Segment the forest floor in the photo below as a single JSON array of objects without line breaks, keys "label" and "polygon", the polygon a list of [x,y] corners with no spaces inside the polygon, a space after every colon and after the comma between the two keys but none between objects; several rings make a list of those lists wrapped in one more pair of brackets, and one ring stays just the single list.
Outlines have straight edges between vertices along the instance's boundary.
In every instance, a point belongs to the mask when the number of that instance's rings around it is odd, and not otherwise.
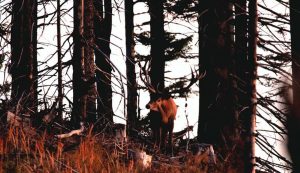
[{"label": "forest floor", "polygon": [[[210,145],[202,145],[202,151],[197,154],[187,150],[186,146],[187,140],[175,142],[174,149],[174,155],[172,156],[153,150],[153,145],[147,141],[147,137],[127,138],[123,140],[118,139],[118,135],[105,133],[97,133],[90,128],[79,134],[61,139],[54,133],[58,133],[57,129],[53,131],[52,127],[37,130],[30,127],[12,126],[14,125],[6,126],[2,125],[0,136],[0,173],[5,172],[13,173],[16,172],[50,172],[90,173],[97,172],[109,173],[112,172],[118,173],[149,172],[166,172],[170,173],[177,172],[199,173],[206,172],[220,172],[216,167],[215,160],[211,161],[211,150]],[[191,145],[194,140],[189,140]]]}]

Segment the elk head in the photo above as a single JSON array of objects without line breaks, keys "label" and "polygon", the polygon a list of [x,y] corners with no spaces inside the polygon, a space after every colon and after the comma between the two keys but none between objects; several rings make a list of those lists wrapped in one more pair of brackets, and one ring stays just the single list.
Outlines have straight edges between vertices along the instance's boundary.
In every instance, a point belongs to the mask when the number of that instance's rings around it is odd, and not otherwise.
[{"label": "elk head", "polygon": [[159,111],[159,107],[163,106],[162,105],[162,97],[158,97],[158,98],[153,99],[149,101],[146,105],[146,108],[154,111]]},{"label": "elk head", "polygon": [[176,118],[177,108],[177,104],[176,106],[175,101],[171,98],[173,97],[159,97],[159,98],[152,100],[146,105],[146,108],[151,110],[154,111],[160,112],[162,120],[163,123],[167,124],[169,120],[170,119],[175,120]]}]

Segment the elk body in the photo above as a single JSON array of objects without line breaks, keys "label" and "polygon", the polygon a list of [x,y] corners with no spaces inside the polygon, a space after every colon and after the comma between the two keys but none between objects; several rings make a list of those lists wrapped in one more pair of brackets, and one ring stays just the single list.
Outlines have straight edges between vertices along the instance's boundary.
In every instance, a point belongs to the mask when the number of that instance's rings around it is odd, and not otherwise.
[{"label": "elk body", "polygon": [[[176,84],[170,86],[162,89],[162,91],[159,91],[159,84],[155,84],[153,87],[153,83],[150,79],[149,74],[150,65],[147,69],[147,60],[143,67],[139,62],[141,73],[141,81],[145,84],[145,88],[149,90],[150,94],[154,97],[150,99],[152,100],[145,107],[150,110],[149,116],[150,120],[150,126],[152,130],[154,139],[154,143],[160,147],[165,147],[165,141],[168,134],[168,141],[170,149],[172,149],[172,140],[174,124],[174,121],[176,117],[177,110],[177,106],[174,101],[169,95],[177,93],[181,95],[187,93],[193,85],[205,76],[206,72],[199,74],[195,70],[195,74],[191,68],[191,79],[179,83],[181,87],[174,87]],[[189,80],[189,85],[184,84]]]},{"label": "elk body", "polygon": [[151,109],[149,114],[150,118],[150,126],[152,130],[154,143],[157,146],[164,148],[166,148],[166,138],[168,135],[168,148],[172,150],[172,140],[174,124],[174,121],[176,117],[177,110],[177,106],[174,101],[171,97],[159,97],[156,99],[154,99],[149,102],[146,106],[147,109]]}]

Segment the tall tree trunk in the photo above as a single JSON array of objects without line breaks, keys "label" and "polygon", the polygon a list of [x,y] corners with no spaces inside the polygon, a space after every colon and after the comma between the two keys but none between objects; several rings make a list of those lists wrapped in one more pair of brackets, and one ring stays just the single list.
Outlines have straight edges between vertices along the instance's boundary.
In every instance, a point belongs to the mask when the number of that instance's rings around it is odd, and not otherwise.
[{"label": "tall tree trunk", "polygon": [[127,86],[127,120],[128,128],[131,129],[135,127],[137,122],[137,84],[136,80],[135,61],[135,50],[134,45],[135,47],[134,38],[134,21],[133,0],[125,0],[125,19],[126,41],[126,64]]},{"label": "tall tree trunk", "polygon": [[239,134],[239,128],[237,106],[236,82],[233,76],[235,76],[235,65],[233,51],[232,27],[230,23],[232,15],[232,4],[225,0],[206,0],[204,1],[199,1],[200,8],[199,15],[199,65],[206,70],[206,77],[200,81],[200,107],[198,133],[198,139],[200,142],[209,143],[216,145],[218,151],[223,157],[228,159],[228,163],[224,163],[224,172],[243,172],[243,164],[240,163],[240,152],[235,147],[240,143]]},{"label": "tall tree trunk", "polygon": [[256,52],[258,32],[257,31],[257,23],[258,19],[257,8],[257,0],[256,0],[249,1],[249,47],[248,52],[249,54],[247,67],[248,71],[246,79],[248,79],[248,81],[246,81],[247,89],[247,97],[248,101],[249,109],[246,109],[247,117],[246,121],[248,125],[247,127],[246,125],[246,133],[248,133],[246,140],[245,148],[248,153],[249,154],[245,156],[248,161],[248,162],[245,166],[245,172],[254,173],[255,171],[255,137],[256,115],[256,106],[257,102],[256,91],[257,67],[257,52]]},{"label": "tall tree trunk", "polygon": [[21,1],[17,0],[12,0],[12,22],[11,47],[12,52],[11,61],[11,66],[10,70],[12,77],[12,93],[11,95],[14,105],[16,105],[16,113],[21,110],[21,113],[30,114],[36,113],[37,107],[37,98],[36,90],[37,82],[35,66],[36,58],[36,37],[35,33],[36,28],[35,15],[36,17],[35,5],[36,5],[34,0],[25,0]]},{"label": "tall tree trunk", "polygon": [[60,19],[61,15],[60,0],[57,0],[57,53],[58,67],[57,71],[58,75],[58,87],[57,85],[58,93],[58,120],[62,120],[63,116],[62,114],[63,104],[63,92],[62,75],[62,64],[61,47],[61,24]]},{"label": "tall tree trunk", "polygon": [[104,11],[103,13],[102,0],[94,2],[96,10],[95,23],[94,22],[95,29],[95,33],[96,41],[95,39],[96,46],[95,53],[96,61],[95,59],[96,65],[99,69],[96,71],[97,83],[98,98],[97,103],[97,109],[98,115],[101,120],[102,125],[107,124],[105,123],[113,122],[112,96],[111,79],[111,74],[112,68],[110,62],[110,52],[111,54],[110,45],[110,38],[112,26],[112,5],[111,0],[104,0]]},{"label": "tall tree trunk", "polygon": [[[252,97],[251,94],[247,94],[247,86],[245,86],[249,83],[248,74],[248,49],[248,40],[246,39],[248,31],[247,14],[247,0],[240,0],[236,1],[235,12],[235,39],[236,37],[235,44],[235,56],[236,66],[238,81],[238,88],[243,91],[238,93],[239,105],[241,105],[240,110],[246,110],[249,106],[249,101]],[[249,126],[251,123],[249,117],[251,117],[251,111],[240,111],[239,118],[242,126],[241,137],[241,141],[239,146],[237,146],[240,150],[241,156],[240,160],[244,160],[244,172],[248,172],[252,169],[251,166],[251,160],[249,156],[252,154],[252,150],[249,146]]]},{"label": "tall tree trunk", "polygon": [[246,75],[245,77],[246,72],[245,70],[247,66],[247,56],[248,56],[247,52],[247,48],[248,40],[246,39],[247,35],[247,27],[248,29],[247,20],[247,8],[246,4],[247,0],[240,0],[236,2],[235,11],[235,39],[235,55],[237,73],[238,76],[245,84],[246,80]]},{"label": "tall tree trunk", "polygon": [[299,110],[300,104],[300,66],[299,68],[300,60],[300,35],[299,31],[300,27],[298,23],[300,19],[300,0],[290,0],[290,11],[291,37],[292,59],[292,67],[293,97],[293,101],[292,110],[291,114],[287,118],[288,140],[288,145],[289,151],[293,164],[293,172],[300,172],[300,142],[299,138],[300,130],[300,108]]},{"label": "tall tree trunk", "polygon": [[[206,137],[206,129],[208,118],[207,116],[208,112],[209,105],[213,100],[212,95],[215,95],[216,89],[215,87],[217,82],[215,82],[215,76],[213,76],[213,68],[208,65],[211,65],[205,62],[208,60],[206,60],[209,55],[209,51],[207,51],[208,45],[209,44],[207,36],[206,29],[204,28],[208,27],[210,19],[210,15],[208,11],[209,9],[209,5],[207,0],[204,1],[200,0],[198,2],[198,10],[199,8],[198,17],[198,25],[199,47],[199,67],[204,68],[205,68],[206,72],[206,74],[205,78],[201,79],[199,88],[201,89],[199,97],[199,110],[198,125],[198,129],[197,133],[198,141],[202,142],[206,141],[208,137]],[[211,90],[209,90],[210,85],[212,86]]]},{"label": "tall tree trunk", "polygon": [[[74,94],[73,107],[73,117],[75,125],[78,126],[78,122],[81,121],[94,123],[96,120],[96,95],[97,95],[95,83],[95,75],[94,52],[93,48],[94,42],[94,5],[92,0],[83,0],[85,1],[74,2],[74,45],[73,68],[73,90]],[[78,113],[78,115],[75,114]]]},{"label": "tall tree trunk", "polygon": [[84,92],[85,89],[84,84],[84,54],[83,33],[83,23],[84,25],[83,18],[84,0],[76,0],[78,1],[74,1],[74,28],[73,35],[74,49],[72,62],[73,64],[73,105],[71,121],[72,123],[75,127],[79,127],[81,121],[83,121],[83,117],[86,117],[86,95]]},{"label": "tall tree trunk", "polygon": [[84,3],[85,3],[84,12],[84,41],[85,39],[84,48],[84,60],[85,76],[85,80],[87,83],[87,92],[86,109],[87,113],[86,121],[88,122],[95,123],[96,121],[97,112],[96,107],[96,103],[97,93],[95,79],[96,78],[95,74],[95,70],[94,49],[95,40],[94,29],[94,9],[93,0],[85,0]]},{"label": "tall tree trunk", "polygon": [[[163,6],[164,0],[149,0],[150,25],[151,45],[151,49],[150,53],[151,59],[150,67],[151,65],[150,73],[151,85],[160,91],[163,91],[164,87],[164,83],[165,63],[165,58],[164,53],[165,49],[164,24],[164,15],[163,11],[164,7]],[[153,97],[153,95],[150,96]]]},{"label": "tall tree trunk", "polygon": [[38,22],[37,15],[38,6],[38,2],[36,0],[34,1],[33,10],[33,25],[32,30],[33,28],[32,35],[33,55],[33,92],[32,90],[34,97],[34,106],[35,104],[33,111],[34,112],[36,113],[35,117],[33,117],[34,120],[33,125],[37,127],[38,126],[40,125],[42,117],[38,117],[36,116],[38,112],[38,103],[39,105],[38,98],[38,69],[37,50],[37,32],[38,28],[37,26]]}]

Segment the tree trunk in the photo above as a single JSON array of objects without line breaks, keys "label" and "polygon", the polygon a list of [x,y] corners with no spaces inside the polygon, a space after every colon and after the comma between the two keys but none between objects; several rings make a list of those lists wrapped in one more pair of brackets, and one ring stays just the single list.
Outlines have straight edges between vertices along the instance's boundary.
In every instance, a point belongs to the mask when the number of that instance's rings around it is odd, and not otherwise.
[{"label": "tree trunk", "polygon": [[38,2],[36,1],[34,1],[33,10],[33,29],[32,34],[33,54],[33,92],[32,90],[34,97],[34,105],[33,112],[36,112],[35,117],[33,117],[34,121],[33,120],[33,125],[37,127],[38,126],[40,125],[42,117],[37,117],[38,111],[38,104],[39,106],[38,97],[38,69],[37,50],[37,29],[38,31],[37,25],[38,21],[37,16]]},{"label": "tree trunk", "polygon": [[223,158],[227,158],[227,162],[224,165],[224,172],[243,172],[243,165],[240,159],[240,150],[235,147],[239,145],[240,140],[239,135],[239,128],[237,106],[236,82],[234,77],[236,72],[233,51],[233,46],[232,27],[230,23],[232,15],[232,4],[225,0],[207,0],[203,1],[199,1],[200,10],[199,15],[199,66],[207,71],[205,78],[200,81],[200,109],[198,125],[198,138],[199,142],[209,143],[217,146],[217,151],[221,154]]},{"label": "tree trunk", "polygon": [[[164,0],[149,0],[150,25],[151,45],[151,49],[150,53],[151,59],[150,68],[151,66],[150,73],[151,85],[160,91],[163,91],[164,87],[164,83],[165,63],[165,58],[164,53],[165,49],[164,28],[164,21],[163,6]],[[153,97],[153,94],[151,94],[151,97]]]},{"label": "tree trunk", "polygon": [[59,121],[62,120],[63,116],[62,112],[63,106],[63,92],[62,75],[62,64],[61,47],[61,23],[60,16],[61,16],[60,0],[57,0],[57,53],[58,67],[57,71],[58,75],[58,83],[57,87],[58,91],[58,119]]},{"label": "tree trunk", "polygon": [[206,127],[208,123],[209,106],[214,100],[217,90],[216,86],[218,82],[212,66],[208,61],[209,59],[210,53],[208,49],[211,44],[208,37],[208,29],[206,29],[210,24],[211,13],[209,8],[209,4],[207,0],[203,1],[199,1],[199,15],[198,19],[199,49],[199,67],[205,68],[206,72],[206,76],[200,82],[200,89],[199,104],[200,110],[199,108],[198,131],[198,140],[201,142],[205,142],[212,143],[212,137],[206,135],[207,134],[211,134],[211,136],[217,135],[217,131],[213,131],[207,132]]},{"label": "tree trunk", "polygon": [[[247,66],[247,46],[248,40],[246,39],[247,35],[247,27],[248,29],[247,22],[247,11],[246,0],[240,0],[236,2],[235,11],[235,16],[236,14],[235,21],[235,39],[236,37],[235,46],[235,56],[237,73],[238,77],[243,81],[241,82],[246,82],[246,75],[245,77],[246,72],[245,70]],[[245,87],[241,89],[245,89]],[[241,95],[240,98],[242,97]]]},{"label": "tree trunk", "polygon": [[[36,89],[37,85],[36,55],[36,14],[35,5],[36,5],[34,0],[25,0],[21,1],[17,0],[12,0],[12,15],[11,44],[12,55],[11,58],[11,65],[10,72],[12,76],[12,91],[11,95],[13,103],[16,107],[16,113],[32,114],[36,113],[37,107],[37,93]],[[33,116],[33,124],[35,118]]]},{"label": "tree trunk", "polygon": [[134,45],[135,47],[134,38],[134,17],[133,4],[133,0],[125,0],[125,19],[126,41],[126,64],[127,86],[127,120],[128,128],[130,129],[135,128],[137,121],[137,84],[136,80],[135,61],[135,52]]},{"label": "tree trunk", "polygon": [[96,103],[97,93],[95,79],[95,70],[94,49],[95,38],[94,31],[94,9],[93,0],[85,0],[84,3],[84,32],[83,34],[85,42],[84,43],[84,60],[85,78],[84,78],[87,85],[87,88],[86,109],[86,121],[91,123],[95,123],[96,121],[97,112],[96,107]]},{"label": "tree trunk", "polygon": [[103,3],[100,1],[96,1],[94,2],[96,10],[95,23],[94,21],[95,31],[95,36],[96,50],[95,48],[96,65],[99,69],[96,71],[97,83],[98,98],[97,103],[97,109],[98,115],[101,120],[101,124],[104,125],[108,123],[113,123],[112,95],[111,80],[111,74],[112,68],[110,62],[110,52],[111,54],[110,45],[110,39],[112,23],[112,7],[111,0],[104,0],[104,14],[103,11],[103,6],[102,8]]},{"label": "tree trunk", "polygon": [[73,64],[73,105],[71,121],[73,125],[77,128],[81,127],[80,126],[80,122],[83,121],[83,117],[86,117],[86,95],[83,91],[85,90],[84,83],[84,54],[83,33],[83,10],[84,0],[77,0],[79,1],[74,1],[74,28],[73,35],[74,49],[72,62]]},{"label": "tree trunk", "polygon": [[92,0],[85,0],[83,1],[74,1],[74,38],[73,36],[74,42],[73,69],[73,114],[72,116],[74,125],[78,127],[80,121],[92,123],[96,121],[96,96],[95,75],[94,52],[93,48],[94,42],[94,29],[93,25],[94,17],[94,6]]},{"label": "tree trunk", "polygon": [[291,37],[292,59],[292,65],[293,99],[292,112],[287,118],[288,140],[288,145],[289,151],[293,164],[293,172],[300,172],[300,142],[299,138],[300,130],[300,108],[299,110],[300,104],[300,69],[299,65],[300,61],[300,35],[299,31],[300,27],[298,23],[300,18],[300,1],[296,0],[290,0],[290,11]]},{"label": "tree trunk", "polygon": [[239,89],[243,92],[239,92],[238,94],[240,109],[245,111],[240,111],[239,118],[241,122],[242,127],[241,136],[241,141],[239,146],[237,146],[240,150],[241,156],[240,160],[244,160],[244,172],[248,172],[252,170],[252,163],[251,158],[252,152],[250,139],[251,139],[249,128],[252,122],[250,118],[252,115],[252,111],[248,110],[250,102],[252,95],[247,92],[247,88],[248,84],[252,82],[248,77],[249,77],[248,56],[248,48],[247,43],[248,45],[247,35],[248,31],[247,14],[247,0],[241,0],[236,2],[235,11],[235,39],[236,37],[235,46],[235,58],[236,64],[237,76],[239,80],[238,85]]},{"label": "tree trunk", "polygon": [[246,127],[247,138],[246,139],[245,150],[248,152],[245,158],[248,159],[248,163],[245,164],[245,172],[254,173],[255,171],[255,137],[256,115],[256,106],[257,102],[256,91],[257,67],[257,52],[256,52],[258,32],[257,31],[257,23],[258,19],[257,8],[257,0],[249,1],[249,47],[248,52],[249,54],[247,66],[248,72],[246,77],[247,81],[246,80],[247,90],[246,90],[249,108],[245,110],[247,115],[246,122],[247,126]]}]

